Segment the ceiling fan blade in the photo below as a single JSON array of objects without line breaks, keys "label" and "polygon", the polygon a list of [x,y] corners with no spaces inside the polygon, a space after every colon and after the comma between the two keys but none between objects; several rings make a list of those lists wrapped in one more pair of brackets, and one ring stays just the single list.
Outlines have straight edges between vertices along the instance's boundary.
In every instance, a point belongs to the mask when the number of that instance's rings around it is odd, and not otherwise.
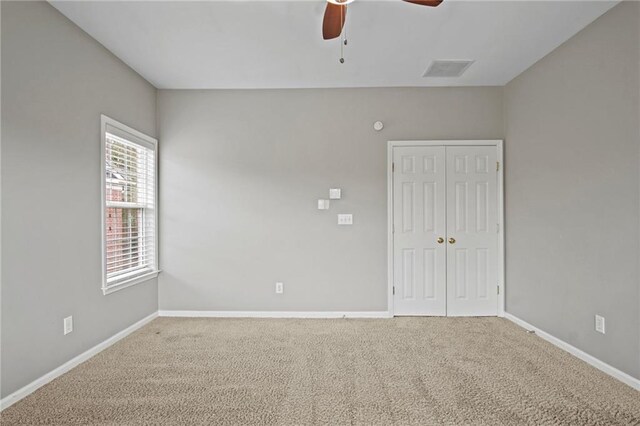
[{"label": "ceiling fan blade", "polygon": [[323,32],[323,39],[327,40],[339,37],[342,31],[346,17],[346,5],[338,5],[328,2],[327,3],[324,16],[322,32]]},{"label": "ceiling fan blade", "polygon": [[443,0],[403,0],[403,1],[419,5],[425,6],[436,7],[441,4]]}]

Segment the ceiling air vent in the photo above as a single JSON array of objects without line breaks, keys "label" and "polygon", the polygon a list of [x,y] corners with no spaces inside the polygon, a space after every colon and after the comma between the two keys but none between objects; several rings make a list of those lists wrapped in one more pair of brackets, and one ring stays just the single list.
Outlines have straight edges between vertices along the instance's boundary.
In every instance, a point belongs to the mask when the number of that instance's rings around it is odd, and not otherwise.
[{"label": "ceiling air vent", "polygon": [[467,60],[435,60],[429,66],[423,77],[460,77],[469,67],[475,61]]}]

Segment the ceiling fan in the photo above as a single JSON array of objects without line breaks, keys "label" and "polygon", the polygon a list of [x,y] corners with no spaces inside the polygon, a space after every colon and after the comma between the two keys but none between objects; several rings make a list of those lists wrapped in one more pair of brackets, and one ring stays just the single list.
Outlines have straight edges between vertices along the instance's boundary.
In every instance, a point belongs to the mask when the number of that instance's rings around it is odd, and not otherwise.
[{"label": "ceiling fan", "polygon": [[[323,39],[327,40],[336,38],[341,35],[345,23],[346,17],[347,5],[354,0],[327,0],[327,3],[324,15],[322,32],[323,34]],[[441,4],[443,0],[402,0],[406,2],[424,6],[435,7]]]}]

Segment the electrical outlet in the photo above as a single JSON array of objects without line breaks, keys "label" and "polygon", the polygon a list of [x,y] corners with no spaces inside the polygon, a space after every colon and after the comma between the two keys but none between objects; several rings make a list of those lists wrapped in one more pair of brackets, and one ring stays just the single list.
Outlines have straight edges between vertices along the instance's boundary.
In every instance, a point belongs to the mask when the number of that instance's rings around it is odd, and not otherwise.
[{"label": "electrical outlet", "polygon": [[71,316],[64,318],[64,335],[66,335],[72,332],[73,330],[73,317]]},{"label": "electrical outlet", "polygon": [[278,294],[283,294],[284,289],[283,287],[283,283],[281,282],[276,282],[275,292]]},{"label": "electrical outlet", "polygon": [[605,318],[599,315],[595,315],[595,330],[600,333],[605,334]]}]

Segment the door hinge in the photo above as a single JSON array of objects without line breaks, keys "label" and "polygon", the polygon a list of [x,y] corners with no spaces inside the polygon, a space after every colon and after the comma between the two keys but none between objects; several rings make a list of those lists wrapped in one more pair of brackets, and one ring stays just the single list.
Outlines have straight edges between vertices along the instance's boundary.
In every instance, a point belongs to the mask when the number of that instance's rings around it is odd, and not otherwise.
[{"label": "door hinge", "polygon": [[500,227],[499,223],[497,224],[496,225],[496,230],[498,234],[500,231]]},{"label": "door hinge", "polygon": [[392,294],[395,295],[395,286],[393,286],[392,289]]},{"label": "door hinge", "polygon": [[497,289],[497,293],[499,296],[500,292],[500,287],[498,284]]},{"label": "door hinge", "polygon": [[396,163],[392,162],[392,172],[396,171],[395,170],[395,164]]},{"label": "door hinge", "polygon": [[499,171],[500,169],[500,162],[497,162],[496,165],[496,171]]}]

